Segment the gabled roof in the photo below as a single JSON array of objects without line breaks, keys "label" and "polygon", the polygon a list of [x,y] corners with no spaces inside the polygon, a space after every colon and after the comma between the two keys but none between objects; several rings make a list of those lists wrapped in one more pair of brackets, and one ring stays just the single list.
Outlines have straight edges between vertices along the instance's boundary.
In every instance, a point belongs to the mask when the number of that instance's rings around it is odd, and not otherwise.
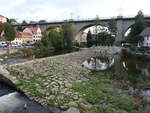
[{"label": "gabled roof", "polygon": [[142,37],[146,36],[150,36],[150,27],[146,27],[140,34],[140,36],[144,36]]},{"label": "gabled roof", "polygon": [[27,29],[29,29],[32,33],[36,33],[37,32],[37,28],[33,27],[27,27]]},{"label": "gabled roof", "polygon": [[17,39],[18,38],[22,38],[23,34],[25,36],[32,36],[30,33],[17,31],[16,34]]}]

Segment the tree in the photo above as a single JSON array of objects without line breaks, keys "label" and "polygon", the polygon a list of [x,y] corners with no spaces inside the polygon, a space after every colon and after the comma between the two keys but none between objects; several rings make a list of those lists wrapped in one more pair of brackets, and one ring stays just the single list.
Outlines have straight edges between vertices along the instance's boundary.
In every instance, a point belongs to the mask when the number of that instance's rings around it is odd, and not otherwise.
[{"label": "tree", "polygon": [[136,44],[141,40],[143,40],[140,38],[143,38],[138,35],[143,31],[146,26],[146,22],[144,20],[144,15],[142,11],[140,10],[135,18],[135,24],[132,26],[131,31],[128,35],[129,36],[125,37],[126,42],[131,43],[135,43]]},{"label": "tree", "polygon": [[92,35],[90,29],[87,34],[87,39],[86,37],[87,41],[87,47],[91,47],[93,44],[93,40]]},{"label": "tree", "polygon": [[4,27],[2,23],[0,21],[0,35],[4,29]]},{"label": "tree", "polygon": [[62,25],[62,34],[64,42],[64,48],[69,50],[72,49],[74,36],[75,29],[73,25],[73,24],[66,22]]},{"label": "tree", "polygon": [[17,31],[21,31],[21,33],[24,29],[22,26],[18,26],[17,29]]},{"label": "tree", "polygon": [[9,56],[9,45],[12,40],[14,40],[15,36],[16,36],[16,32],[14,28],[8,23],[4,23],[4,38],[7,42],[8,46],[8,52],[7,50]]},{"label": "tree", "polygon": [[108,28],[112,35],[116,36],[117,26],[116,28],[116,23],[115,19],[111,19],[108,23]]},{"label": "tree", "polygon": [[13,24],[13,23],[17,23],[16,19],[12,18],[10,19],[8,19],[8,23]]},{"label": "tree", "polygon": [[2,40],[3,36],[2,38],[2,33],[4,29],[4,27],[2,23],[0,21],[0,40]]},{"label": "tree", "polygon": [[54,29],[54,30],[51,31],[48,36],[50,39],[52,46],[56,49],[54,50],[59,50],[63,49],[63,39],[60,33],[59,31],[58,33],[58,31]]},{"label": "tree", "polygon": [[28,24],[24,19],[22,22],[23,26],[24,25]]},{"label": "tree", "polygon": [[105,31],[98,33],[98,45],[112,45],[113,44],[115,40],[114,36],[113,36],[109,33]]}]

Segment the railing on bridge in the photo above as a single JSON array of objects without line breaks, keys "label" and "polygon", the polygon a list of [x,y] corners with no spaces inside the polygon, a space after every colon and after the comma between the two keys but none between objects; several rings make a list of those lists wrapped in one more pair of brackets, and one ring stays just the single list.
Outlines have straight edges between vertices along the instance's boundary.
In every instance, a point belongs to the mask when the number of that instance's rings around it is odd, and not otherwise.
[{"label": "railing on bridge", "polygon": [[[45,25],[47,23],[55,23],[68,22],[66,21],[70,22],[69,21],[73,22],[84,21],[91,21],[96,19],[94,18],[81,18],[77,19],[71,19],[61,20],[57,20],[46,22],[45,21]],[[122,18],[122,19],[126,19],[131,18],[131,19],[135,17],[136,16],[130,15],[126,15],[128,16],[119,16],[105,17],[99,17],[100,20],[115,19]],[[150,18],[150,15],[145,15],[145,18],[149,18],[148,17]],[[36,22],[38,23],[33,23],[34,24],[44,24],[44,22],[42,23]],[[13,24],[17,26],[18,25],[23,25],[21,24]],[[31,23],[29,23],[29,24],[33,24]]]}]

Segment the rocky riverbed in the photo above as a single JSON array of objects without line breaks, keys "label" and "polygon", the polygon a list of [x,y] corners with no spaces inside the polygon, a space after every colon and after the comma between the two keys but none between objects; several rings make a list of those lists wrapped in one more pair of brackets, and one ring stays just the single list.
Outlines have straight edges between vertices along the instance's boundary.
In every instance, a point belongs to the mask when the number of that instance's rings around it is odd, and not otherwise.
[{"label": "rocky riverbed", "polygon": [[[133,84],[127,79],[115,73],[109,72],[98,73],[94,74],[90,74],[91,72],[81,66],[81,62],[86,59],[94,55],[94,53],[87,51],[83,52],[79,52],[63,55],[35,60],[24,63],[17,64],[13,65],[5,65],[5,72],[1,75],[3,75],[10,80],[12,84],[15,84],[17,88],[21,90],[26,96],[32,99],[45,106],[54,106],[60,109],[62,113],[107,113],[107,112],[114,113],[138,113],[139,109],[143,102],[140,98],[131,96],[128,91],[129,86]],[[8,74],[7,69],[9,72]]]}]

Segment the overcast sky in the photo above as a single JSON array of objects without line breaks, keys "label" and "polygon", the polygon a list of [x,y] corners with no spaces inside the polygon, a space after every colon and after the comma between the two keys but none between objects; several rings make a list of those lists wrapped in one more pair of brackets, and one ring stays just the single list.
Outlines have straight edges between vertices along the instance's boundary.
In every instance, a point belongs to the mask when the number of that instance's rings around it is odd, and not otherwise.
[{"label": "overcast sky", "polygon": [[120,13],[124,16],[131,15],[133,16],[137,14],[138,10],[142,10],[146,15],[150,15],[150,0],[0,0],[0,14],[1,14],[9,18],[14,18],[20,21],[21,20],[40,20],[42,19],[50,21],[59,20],[63,20],[70,19],[72,14],[72,18],[74,19],[89,18],[93,18],[97,15],[100,17],[109,17],[116,16]]}]

